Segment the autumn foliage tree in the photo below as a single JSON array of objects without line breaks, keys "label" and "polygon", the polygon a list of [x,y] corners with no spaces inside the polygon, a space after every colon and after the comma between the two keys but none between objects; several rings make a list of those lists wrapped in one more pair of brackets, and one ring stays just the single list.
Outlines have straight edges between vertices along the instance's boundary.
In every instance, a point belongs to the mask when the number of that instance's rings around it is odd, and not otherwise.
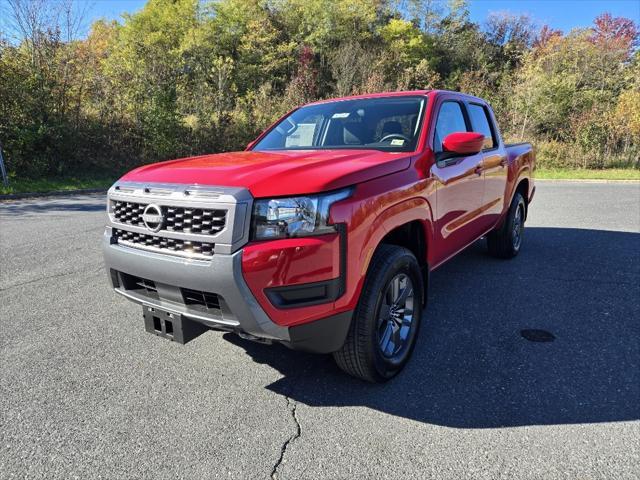
[{"label": "autumn foliage tree", "polygon": [[26,177],[69,175],[80,172],[117,174],[138,164],[208,152],[239,149],[275,119],[300,103],[340,95],[400,89],[441,88],[466,91],[486,98],[493,104],[506,139],[527,139],[536,143],[541,166],[597,167],[622,166],[640,168],[640,81],[637,26],[632,20],[601,14],[591,26],[564,34],[523,15],[493,14],[481,25],[471,21],[465,0],[149,0],[144,8],[117,21],[96,21],[83,35],[70,0],[7,0],[0,40],[0,140],[11,175]]}]

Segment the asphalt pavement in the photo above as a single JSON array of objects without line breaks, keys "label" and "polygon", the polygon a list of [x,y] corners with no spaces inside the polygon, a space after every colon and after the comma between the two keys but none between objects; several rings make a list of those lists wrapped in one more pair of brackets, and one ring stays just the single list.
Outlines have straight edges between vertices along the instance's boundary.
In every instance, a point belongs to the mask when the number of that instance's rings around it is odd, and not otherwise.
[{"label": "asphalt pavement", "polygon": [[[336,478],[640,479],[640,184],[540,182],[528,219],[522,253],[514,261],[499,261],[488,256],[482,240],[433,273],[426,316],[411,363],[395,380],[383,385],[369,385],[341,374],[330,357],[298,353],[279,346],[264,346],[218,332],[208,332],[186,345],[178,345],[144,332],[141,309],[110,291],[99,248],[106,216],[102,194],[0,203],[0,478],[150,478],[216,478],[265,479]],[[521,336],[529,328],[553,334],[553,342],[533,342]]]}]

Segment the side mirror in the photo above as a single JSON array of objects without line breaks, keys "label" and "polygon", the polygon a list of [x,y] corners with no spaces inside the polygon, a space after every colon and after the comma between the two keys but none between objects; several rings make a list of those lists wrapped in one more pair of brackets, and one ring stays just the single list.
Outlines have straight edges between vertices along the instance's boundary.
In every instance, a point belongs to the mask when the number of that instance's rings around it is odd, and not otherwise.
[{"label": "side mirror", "polygon": [[472,132],[457,132],[447,135],[443,141],[443,151],[458,156],[474,155],[480,152],[483,148],[485,138],[483,134]]}]

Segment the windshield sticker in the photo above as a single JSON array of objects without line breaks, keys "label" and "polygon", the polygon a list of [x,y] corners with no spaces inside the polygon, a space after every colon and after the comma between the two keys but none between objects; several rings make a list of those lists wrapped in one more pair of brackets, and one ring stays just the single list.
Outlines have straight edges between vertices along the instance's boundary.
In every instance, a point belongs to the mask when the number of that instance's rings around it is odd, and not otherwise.
[{"label": "windshield sticker", "polygon": [[302,123],[297,125],[297,129],[292,133],[286,137],[285,142],[285,147],[299,147],[312,146],[316,125],[315,123]]},{"label": "windshield sticker", "polygon": [[332,118],[335,119],[345,118],[349,117],[350,113],[349,112],[345,112],[343,113],[337,113],[333,114]]},{"label": "windshield sticker", "polygon": [[395,146],[400,146],[404,145],[405,141],[406,140],[400,139],[392,139],[390,143],[390,145]]}]

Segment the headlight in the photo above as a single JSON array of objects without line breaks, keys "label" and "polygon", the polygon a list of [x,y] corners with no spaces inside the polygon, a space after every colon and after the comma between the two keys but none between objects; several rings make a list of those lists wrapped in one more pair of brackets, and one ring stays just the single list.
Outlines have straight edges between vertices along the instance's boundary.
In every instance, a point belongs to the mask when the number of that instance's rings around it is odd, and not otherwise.
[{"label": "headlight", "polygon": [[334,226],[328,224],[329,210],[332,204],[351,195],[353,189],[349,188],[325,194],[285,198],[259,199],[254,202],[252,220],[252,240],[261,240],[318,235],[337,231]]}]

